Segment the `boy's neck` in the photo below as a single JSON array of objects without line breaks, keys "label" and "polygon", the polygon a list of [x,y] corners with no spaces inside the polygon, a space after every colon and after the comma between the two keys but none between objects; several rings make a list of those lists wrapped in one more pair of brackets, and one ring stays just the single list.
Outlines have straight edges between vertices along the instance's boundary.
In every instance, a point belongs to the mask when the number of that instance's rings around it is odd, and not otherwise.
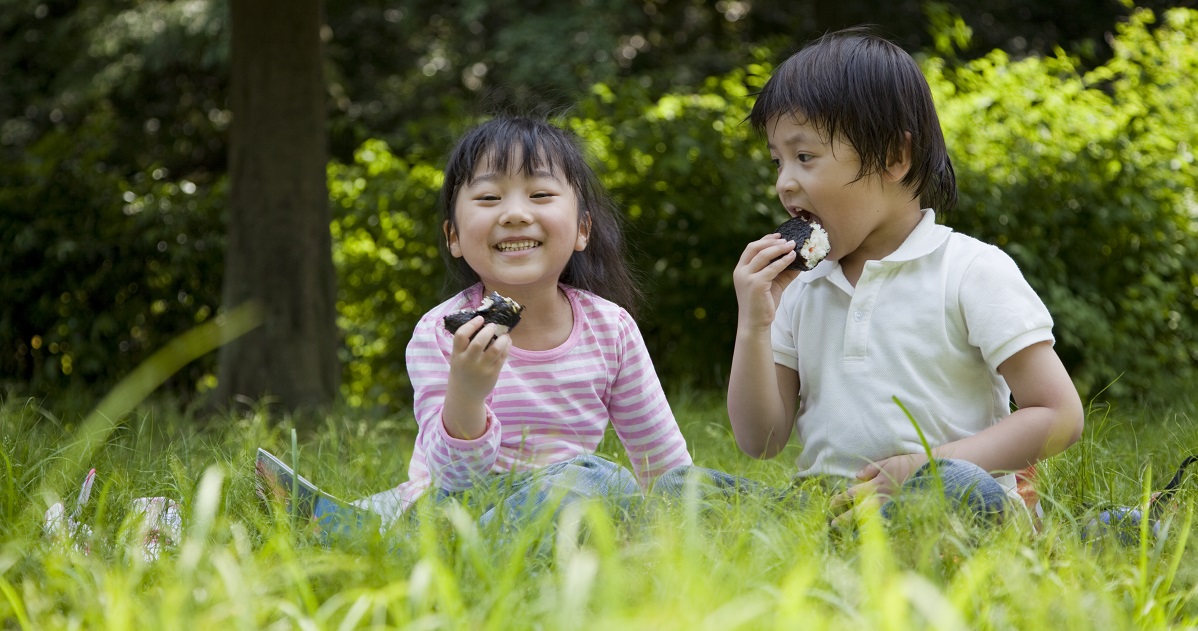
[{"label": "boy's neck", "polygon": [[923,219],[923,213],[916,199],[895,212],[890,220],[871,233],[856,250],[841,258],[839,263],[848,282],[855,287],[867,261],[880,260],[891,254],[900,247]]}]

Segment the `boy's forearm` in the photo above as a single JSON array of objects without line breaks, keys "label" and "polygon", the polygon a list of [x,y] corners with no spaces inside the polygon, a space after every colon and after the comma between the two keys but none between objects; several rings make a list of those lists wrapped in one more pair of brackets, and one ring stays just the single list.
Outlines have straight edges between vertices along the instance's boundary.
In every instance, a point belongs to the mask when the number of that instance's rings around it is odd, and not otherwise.
[{"label": "boy's forearm", "polygon": [[952,458],[970,461],[990,472],[1015,472],[1034,464],[1043,459],[1060,453],[1078,440],[1081,426],[1081,411],[1079,405],[1076,410],[1071,408],[1059,409],[1040,407],[1031,407],[1020,409],[983,431],[963,439],[942,445],[931,450],[937,458]]},{"label": "boy's forearm", "polygon": [[787,420],[787,411],[781,395],[768,330],[764,334],[757,332],[746,334],[738,331],[729,382],[728,409],[731,425],[739,447],[748,455],[760,458],[768,458],[777,454],[789,439],[790,424]]}]

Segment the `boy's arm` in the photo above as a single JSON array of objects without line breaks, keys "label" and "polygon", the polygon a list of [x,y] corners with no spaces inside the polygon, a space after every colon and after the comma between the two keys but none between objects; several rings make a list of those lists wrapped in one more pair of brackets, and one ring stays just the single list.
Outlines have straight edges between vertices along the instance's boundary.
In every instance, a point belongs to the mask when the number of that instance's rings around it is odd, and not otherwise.
[{"label": "boy's arm", "polygon": [[1050,342],[1044,341],[1027,347],[1016,353],[999,365],[998,371],[1008,383],[1019,409],[992,426],[970,437],[932,449],[938,458],[956,458],[968,460],[991,472],[1018,471],[1043,459],[1060,453],[1080,438],[1084,424],[1082,403],[1075,387]]},{"label": "boy's arm", "polygon": [[795,257],[793,242],[783,240],[775,234],[748,244],[733,274],[738,303],[737,333],[729,383],[728,410],[731,424],[738,446],[748,455],[760,458],[774,457],[784,446],[791,434],[798,391],[798,373],[774,363],[771,336],[771,328],[783,290],[798,274],[784,269]]},{"label": "boy's arm", "polygon": [[[743,340],[738,334],[729,384],[728,410],[733,432],[739,447],[746,454],[756,458],[773,458],[784,448],[792,433],[798,388],[798,375],[794,370],[774,363],[767,336],[765,354],[756,348],[761,343],[750,340]],[[783,392],[796,393],[792,396],[781,396]]]},{"label": "boy's arm", "polygon": [[[1080,398],[1066,370],[1048,340],[1022,349],[1000,364],[998,370],[1008,383],[1019,409],[981,432],[965,438],[933,448],[932,453],[937,459],[960,459],[972,462],[993,473],[1019,471],[1043,459],[1060,453],[1079,439],[1083,428],[1083,410]],[[847,496],[855,495],[867,486],[883,495],[888,495],[927,461],[926,454],[900,455],[867,465],[857,476],[864,482],[848,490]]]}]

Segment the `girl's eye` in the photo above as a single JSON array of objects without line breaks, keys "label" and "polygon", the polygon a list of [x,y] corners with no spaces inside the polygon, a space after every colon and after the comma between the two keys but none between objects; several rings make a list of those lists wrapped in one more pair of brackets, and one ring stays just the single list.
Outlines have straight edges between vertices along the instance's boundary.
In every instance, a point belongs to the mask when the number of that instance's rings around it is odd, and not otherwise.
[{"label": "girl's eye", "polygon": [[774,166],[776,170],[780,169],[781,163],[779,159],[775,158],[771,158],[771,162]]},{"label": "girl's eye", "polygon": [[811,154],[805,153],[801,153],[796,156],[796,158],[799,162],[804,163],[808,162],[815,157]]},{"label": "girl's eye", "polygon": [[538,192],[531,195],[532,198],[550,198],[556,196],[552,193],[544,192]]},{"label": "girl's eye", "polygon": [[497,195],[491,194],[481,194],[476,199],[480,201],[497,201],[500,199]]}]

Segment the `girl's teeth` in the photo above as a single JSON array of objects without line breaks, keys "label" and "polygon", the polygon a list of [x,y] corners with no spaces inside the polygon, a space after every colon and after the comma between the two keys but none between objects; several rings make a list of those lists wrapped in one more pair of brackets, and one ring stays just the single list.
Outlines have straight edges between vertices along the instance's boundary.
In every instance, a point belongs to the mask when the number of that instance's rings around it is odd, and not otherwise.
[{"label": "girl's teeth", "polygon": [[501,243],[497,245],[497,249],[507,252],[528,249],[537,247],[538,243],[534,241],[522,241],[518,242],[511,242]]}]

